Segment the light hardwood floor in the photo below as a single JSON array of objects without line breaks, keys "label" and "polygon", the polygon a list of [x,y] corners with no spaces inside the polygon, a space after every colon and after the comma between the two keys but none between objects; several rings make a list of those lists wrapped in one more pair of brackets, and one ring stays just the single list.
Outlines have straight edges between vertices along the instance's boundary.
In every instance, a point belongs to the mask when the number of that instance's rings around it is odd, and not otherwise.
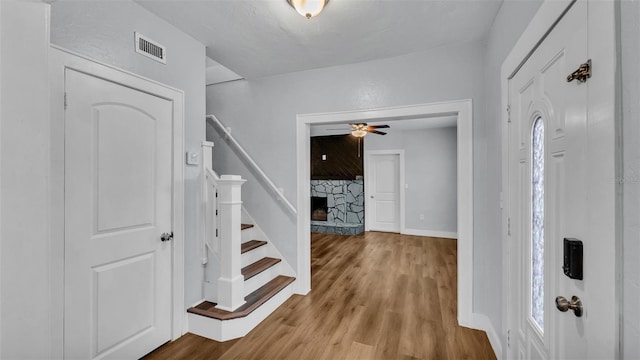
[{"label": "light hardwood floor", "polygon": [[384,359],[496,359],[485,332],[459,327],[456,321],[456,260],[456,240],[371,232],[356,236],[312,234],[312,291],[306,296],[295,295],[244,338],[221,343],[190,334],[160,348],[144,359],[150,360],[161,359]]}]

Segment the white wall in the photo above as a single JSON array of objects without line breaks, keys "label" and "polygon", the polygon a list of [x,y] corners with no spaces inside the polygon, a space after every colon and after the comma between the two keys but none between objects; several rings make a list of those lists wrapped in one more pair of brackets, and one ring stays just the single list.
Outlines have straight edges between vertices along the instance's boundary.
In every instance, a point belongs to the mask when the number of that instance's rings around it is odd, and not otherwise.
[{"label": "white wall", "polygon": [[[2,148],[0,145],[0,324],[2,324],[2,288],[1,284],[2,264],[2,240],[1,242],[3,232],[2,231],[2,195],[3,190],[2,183]],[[3,7],[0,3],[0,78],[3,72],[2,62],[3,44],[4,42],[2,34],[2,22]],[[4,117],[3,112],[2,113],[3,108],[2,104],[4,100],[2,96],[2,87],[0,84],[0,135],[0,139],[2,139],[2,121],[1,121]],[[0,356],[2,356],[2,328],[0,325]]]},{"label": "white wall", "polygon": [[[393,129],[393,122],[386,136],[369,135],[365,137],[364,144],[365,151],[374,150],[405,149],[405,182],[408,186],[405,191],[405,226],[408,233],[432,233],[436,232],[457,233],[457,134],[456,127],[451,127],[403,131]],[[420,221],[420,214],[424,214],[424,219]]]},{"label": "white wall", "polygon": [[[185,151],[200,151],[200,146],[205,137],[205,47],[195,40],[130,0],[120,1],[57,1],[52,4],[51,37],[52,43],[103,62],[180,89],[185,92]],[[202,280],[203,272],[200,263],[200,242],[203,228],[200,218],[200,166],[185,166],[185,304],[190,305],[202,299]],[[142,33],[167,47],[167,64],[164,65],[135,53],[134,48],[134,31]]]},{"label": "white wall", "polygon": [[476,163],[486,164],[484,168],[474,174],[484,185],[481,193],[475,195],[480,207],[475,209],[484,213],[484,217],[475,219],[475,234],[485,241],[480,245],[474,246],[474,288],[480,290],[474,292],[474,310],[488,316],[492,323],[497,334],[504,336],[502,325],[502,313],[504,307],[502,303],[502,252],[500,195],[501,189],[501,115],[506,110],[501,108],[501,86],[500,71],[502,63],[543,2],[539,0],[525,0],[521,1],[504,1],[488,35],[484,56],[484,90],[485,97],[483,122],[474,128],[474,139],[478,142],[475,148],[479,150],[474,155]]},{"label": "white wall", "polygon": [[48,28],[49,6],[43,3],[5,0],[0,2],[0,80],[0,127],[0,178],[2,197],[0,208],[0,256],[0,302],[2,306],[0,329],[0,359],[45,359],[50,357],[52,342],[50,310],[46,305],[50,297],[49,278],[49,167],[49,92],[47,79],[48,69]]},{"label": "white wall", "polygon": [[622,324],[623,358],[628,359],[640,359],[640,312],[637,307],[640,302],[640,237],[640,124],[638,120],[640,116],[640,47],[640,0],[635,0],[620,1],[621,19],[621,63],[622,67],[623,165],[623,277],[623,303],[622,310],[623,320]]},{"label": "white wall", "polygon": [[[244,80],[207,87],[207,111],[214,114],[226,125],[231,127],[234,135],[278,186],[283,188],[285,193],[292,202],[296,204],[296,139],[295,128],[296,114],[301,114],[373,108],[473,98],[475,104],[482,104],[483,68],[482,43],[466,43],[393,58],[281,75],[248,81]],[[216,170],[221,173],[239,173],[250,180],[242,189],[251,194],[243,200],[249,211],[292,266],[296,268],[296,223],[275,205],[272,198],[263,191],[246,169],[208,127],[208,138],[216,142],[214,161]],[[479,204],[475,222],[483,222],[484,204]],[[481,107],[473,108],[476,124],[482,124]],[[484,185],[478,182],[475,187],[476,194],[484,192]],[[483,246],[484,239],[475,237],[477,246]],[[476,163],[477,171],[483,170],[484,164]]]}]

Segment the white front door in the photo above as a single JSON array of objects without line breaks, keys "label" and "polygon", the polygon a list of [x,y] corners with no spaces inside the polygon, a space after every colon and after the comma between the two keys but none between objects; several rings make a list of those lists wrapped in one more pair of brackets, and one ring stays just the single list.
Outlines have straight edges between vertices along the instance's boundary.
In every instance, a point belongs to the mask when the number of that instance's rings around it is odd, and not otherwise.
[{"label": "white front door", "polygon": [[171,339],[171,299],[171,241],[161,241],[161,233],[171,233],[172,217],[172,103],[167,100],[93,76],[67,69],[65,76],[67,107],[65,115],[65,259],[64,355],[69,359],[135,359],[151,351]]},{"label": "white front door", "polygon": [[400,154],[369,154],[369,159],[367,163],[367,179],[368,189],[367,189],[368,198],[364,200],[369,203],[368,210],[365,214],[365,218],[369,219],[369,230],[391,232],[400,232]]},{"label": "white front door", "polygon": [[[577,1],[509,82],[510,123],[509,128],[509,198],[510,300],[508,304],[510,313],[509,356],[525,359],[588,358],[612,359],[616,353],[615,232],[615,179],[614,122],[613,106],[593,107],[596,102],[606,102],[607,98],[591,99],[589,92],[612,90],[613,76],[605,70],[611,68],[612,55],[590,49],[588,26],[589,12],[596,11],[588,1]],[[565,238],[581,240],[583,255],[582,280],[564,274]],[[585,82],[569,81],[566,77],[589,59],[593,60],[593,76]],[[570,309],[564,313],[557,309],[556,300],[566,299],[570,301],[574,296],[582,301],[582,313]]]}]

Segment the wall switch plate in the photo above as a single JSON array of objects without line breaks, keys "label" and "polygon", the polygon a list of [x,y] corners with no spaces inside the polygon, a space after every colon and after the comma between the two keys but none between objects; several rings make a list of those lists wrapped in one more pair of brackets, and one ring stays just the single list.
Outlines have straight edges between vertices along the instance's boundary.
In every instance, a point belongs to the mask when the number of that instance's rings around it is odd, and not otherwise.
[{"label": "wall switch plate", "polygon": [[326,154],[323,154],[322,156],[322,160],[325,161],[326,161],[327,157]]},{"label": "wall switch plate", "polygon": [[196,152],[187,152],[186,155],[186,164],[189,165],[198,165],[199,163],[199,154]]}]

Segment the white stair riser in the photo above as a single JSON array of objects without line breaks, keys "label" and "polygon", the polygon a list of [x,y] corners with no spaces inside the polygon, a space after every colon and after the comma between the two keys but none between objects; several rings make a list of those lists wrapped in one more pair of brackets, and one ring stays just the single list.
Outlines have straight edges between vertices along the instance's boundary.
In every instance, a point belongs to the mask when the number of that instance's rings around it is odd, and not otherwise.
[{"label": "white stair riser", "polygon": [[293,289],[296,282],[294,281],[246,317],[230,320],[222,321],[190,313],[188,313],[188,331],[197,335],[221,342],[231,340],[245,336],[262,321],[286,301],[293,293]]},{"label": "white stair riser", "polygon": [[241,242],[244,243],[253,240],[253,228],[247,228],[249,229],[242,230],[241,233]]},{"label": "white stair riser", "polygon": [[264,285],[278,276],[281,275],[280,271],[280,267],[281,263],[277,263],[277,264],[247,280],[245,280],[244,285],[244,295],[246,296]]},{"label": "white stair riser", "polygon": [[242,254],[241,259],[241,265],[243,268],[263,258],[268,256],[267,253],[267,243],[257,248]]}]

